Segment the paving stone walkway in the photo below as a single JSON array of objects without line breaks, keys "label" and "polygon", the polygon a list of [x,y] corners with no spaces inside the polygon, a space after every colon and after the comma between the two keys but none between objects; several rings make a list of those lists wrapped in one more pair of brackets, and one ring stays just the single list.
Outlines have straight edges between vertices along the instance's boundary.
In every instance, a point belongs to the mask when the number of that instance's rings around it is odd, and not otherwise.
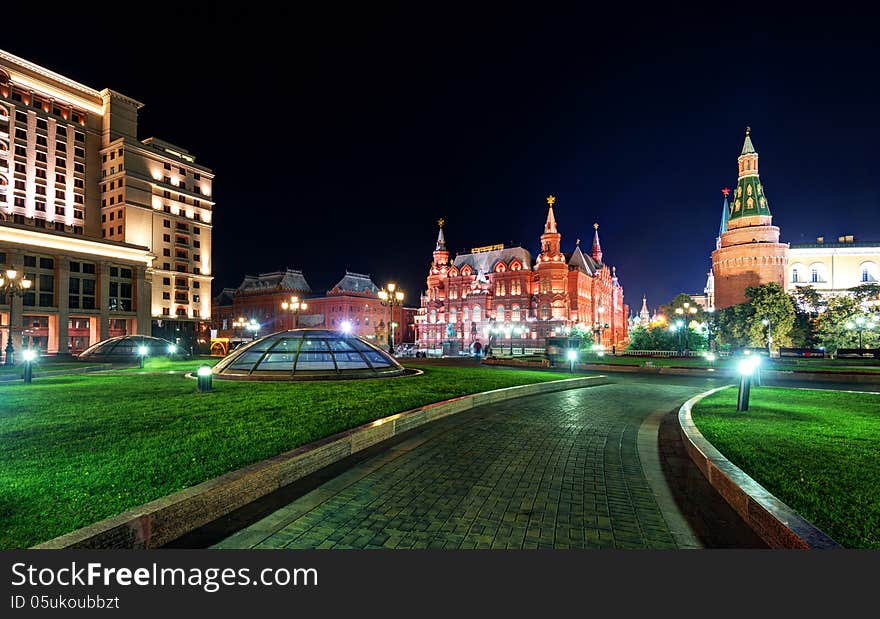
[{"label": "paving stone walkway", "polygon": [[636,443],[642,421],[656,411],[669,411],[700,390],[690,386],[629,383],[605,385],[519,399],[478,408],[427,426],[404,442],[366,460],[214,546],[222,548],[434,548],[459,549],[674,548],[678,547],[644,473]]}]

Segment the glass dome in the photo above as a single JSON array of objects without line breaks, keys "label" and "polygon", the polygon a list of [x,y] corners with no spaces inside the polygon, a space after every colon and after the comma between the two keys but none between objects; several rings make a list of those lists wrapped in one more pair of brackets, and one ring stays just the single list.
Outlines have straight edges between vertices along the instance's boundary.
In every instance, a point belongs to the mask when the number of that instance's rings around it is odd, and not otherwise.
[{"label": "glass dome", "polygon": [[396,360],[384,351],[357,337],[331,330],[297,329],[271,334],[239,347],[213,367],[214,375],[224,378],[261,380],[308,380],[388,377],[402,375],[406,371]]},{"label": "glass dome", "polygon": [[124,335],[103,340],[89,347],[78,355],[78,359],[94,361],[124,362],[137,361],[139,346],[146,346],[148,350],[148,356],[169,356],[169,347],[176,346],[174,354],[179,357],[188,357],[188,352],[171,342],[161,338],[143,335]]}]

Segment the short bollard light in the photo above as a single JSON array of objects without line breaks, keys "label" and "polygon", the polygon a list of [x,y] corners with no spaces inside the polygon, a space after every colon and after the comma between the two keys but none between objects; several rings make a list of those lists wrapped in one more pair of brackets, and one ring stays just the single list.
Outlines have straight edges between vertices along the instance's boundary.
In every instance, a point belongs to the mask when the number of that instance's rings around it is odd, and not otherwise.
[{"label": "short bollard light", "polygon": [[139,366],[142,370],[145,365],[145,359],[148,354],[149,350],[147,346],[142,345],[137,348],[137,352],[139,359]]},{"label": "short bollard light", "polygon": [[33,366],[33,362],[37,357],[37,351],[32,349],[27,349],[23,351],[24,366],[23,375],[23,380],[25,384],[29,384],[32,382]]},{"label": "short bollard light", "polygon": [[210,392],[212,389],[212,383],[213,375],[211,367],[206,365],[201,365],[197,371],[197,380],[198,392]]},{"label": "short bollard light", "polygon": [[573,373],[574,365],[577,358],[577,351],[573,349],[569,349],[567,355],[568,359],[570,363],[570,373]]},{"label": "short bollard light", "polygon": [[756,356],[751,357],[741,360],[738,365],[738,370],[741,377],[739,388],[737,404],[737,411],[742,412],[747,411],[749,407],[749,402],[751,382],[751,378],[758,367],[760,363],[760,357]]}]

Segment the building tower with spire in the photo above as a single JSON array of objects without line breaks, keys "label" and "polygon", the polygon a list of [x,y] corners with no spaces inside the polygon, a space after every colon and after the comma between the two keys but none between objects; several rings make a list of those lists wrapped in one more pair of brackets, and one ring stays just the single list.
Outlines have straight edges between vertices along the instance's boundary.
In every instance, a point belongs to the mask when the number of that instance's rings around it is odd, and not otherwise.
[{"label": "building tower with spire", "polygon": [[722,308],[745,302],[745,288],[773,282],[783,285],[788,256],[789,244],[779,242],[780,232],[778,227],[772,225],[772,217],[758,170],[758,156],[750,137],[750,128],[747,127],[742,152],[738,160],[739,176],[732,203],[728,207],[726,223],[722,214],[722,224],[717,248],[712,254],[712,272],[714,276],[715,298],[715,307]]},{"label": "building tower with spire", "polygon": [[642,327],[647,328],[651,320],[649,311],[647,307],[646,295],[643,295],[643,301],[641,309],[639,313],[639,323]]}]

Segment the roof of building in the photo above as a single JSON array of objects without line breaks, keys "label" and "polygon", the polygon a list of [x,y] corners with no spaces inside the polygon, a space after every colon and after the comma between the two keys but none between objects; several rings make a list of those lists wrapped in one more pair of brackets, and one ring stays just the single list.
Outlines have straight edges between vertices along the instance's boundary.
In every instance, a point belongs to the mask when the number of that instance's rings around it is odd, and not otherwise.
[{"label": "roof of building", "polygon": [[790,249],[803,249],[826,248],[846,248],[850,247],[869,248],[878,248],[880,251],[880,241],[852,241],[848,242],[824,242],[820,243],[816,242],[798,243],[790,243]]},{"label": "roof of building", "polygon": [[740,175],[735,191],[733,205],[729,214],[729,220],[746,217],[763,216],[772,216],[757,169],[757,153],[754,149],[750,136],[750,128],[747,127],[745,140],[742,155],[754,155],[755,163],[755,169]]},{"label": "roof of building", "polygon": [[301,270],[286,269],[285,271],[280,271],[268,273],[260,273],[258,276],[246,275],[243,281],[236,291],[241,293],[247,293],[262,292],[274,290],[290,290],[302,292],[311,292],[311,289],[304,276]]},{"label": "roof of building", "polygon": [[212,304],[219,306],[233,305],[233,296],[236,290],[237,289],[228,287],[222,289],[212,300]]},{"label": "roof of building", "polygon": [[502,249],[474,253],[460,254],[455,257],[453,264],[456,268],[461,269],[465,264],[470,265],[475,272],[491,273],[499,260],[503,260],[508,265],[514,258],[520,261],[525,269],[531,269],[532,265],[532,258],[530,253],[523,247],[511,247]]},{"label": "roof of building", "polygon": [[587,274],[592,276],[601,268],[597,262],[590,256],[583,254],[578,243],[575,249],[571,254],[569,259],[568,264],[577,268]]},{"label": "roof of building", "polygon": [[379,288],[371,279],[370,275],[351,272],[346,270],[344,277],[335,284],[328,293],[334,293],[336,294],[345,292],[349,293],[366,294],[374,295],[379,292]]}]

